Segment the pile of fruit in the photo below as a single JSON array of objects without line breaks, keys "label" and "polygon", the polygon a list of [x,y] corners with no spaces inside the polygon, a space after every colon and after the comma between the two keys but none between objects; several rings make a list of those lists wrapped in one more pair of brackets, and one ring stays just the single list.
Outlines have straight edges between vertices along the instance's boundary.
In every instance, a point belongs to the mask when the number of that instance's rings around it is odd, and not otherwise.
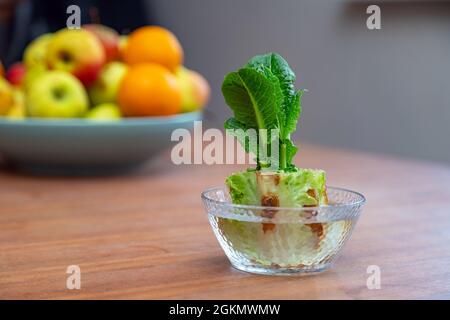
[{"label": "pile of fruit", "polygon": [[12,119],[22,119],[27,117],[48,118],[82,118],[102,120],[115,120],[125,117],[161,116],[193,111],[203,108],[208,101],[210,88],[206,80],[199,74],[183,66],[183,50],[177,38],[168,30],[158,26],[146,26],[137,29],[127,36],[120,35],[112,29],[103,25],[90,24],[78,29],[63,29],[53,34],[45,34],[32,41],[25,50],[22,62],[15,63],[5,72],[0,62],[0,115]]}]

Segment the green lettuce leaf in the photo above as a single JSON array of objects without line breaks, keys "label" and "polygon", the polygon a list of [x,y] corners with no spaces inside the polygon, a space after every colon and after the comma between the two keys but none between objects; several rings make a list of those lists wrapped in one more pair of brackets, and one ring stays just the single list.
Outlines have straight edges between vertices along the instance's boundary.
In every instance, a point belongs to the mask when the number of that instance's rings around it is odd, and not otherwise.
[{"label": "green lettuce leaf", "polygon": [[230,191],[230,195],[234,203],[239,204],[254,204],[260,202],[260,196],[258,192],[257,193],[258,188],[256,179],[255,172],[245,172],[238,174],[234,174],[228,177],[225,182],[228,187]]},{"label": "green lettuce leaf", "polygon": [[[302,92],[294,89],[295,75],[287,63],[278,53],[268,53],[270,54],[256,56],[249,61],[244,67],[235,72],[231,72],[225,77],[222,87],[222,91],[226,102],[234,112],[234,117],[225,122],[225,129],[240,129],[244,130],[253,129],[279,129],[279,162],[278,166],[280,170],[292,171],[293,167],[292,160],[297,150],[290,139],[290,135],[296,128],[297,121],[301,113],[300,100]],[[247,152],[254,152],[257,157],[257,170],[263,168],[273,161],[270,151],[273,137],[270,133],[265,136],[259,137],[258,142],[267,152],[270,159],[262,159],[259,150],[250,149],[247,138],[237,137]]]},{"label": "green lettuce leaf", "polygon": [[296,77],[286,61],[278,53],[270,53],[268,54],[255,56],[245,65],[248,67],[253,68],[261,72],[266,69],[270,70],[272,74],[276,77],[278,81],[283,94],[283,101],[281,106],[282,112],[279,119],[282,121],[281,132],[281,138],[284,139],[295,130],[296,125],[300,112],[300,107],[299,102],[300,94],[296,91],[294,86]]},{"label": "green lettuce leaf", "polygon": [[282,95],[279,85],[275,82],[274,78],[270,79],[258,71],[248,68],[244,68],[234,72],[230,73],[226,76],[222,86],[222,90],[226,103],[230,106],[234,113],[234,118],[239,122],[245,124],[246,128],[263,129],[271,129],[278,128],[279,125],[277,117],[280,111]]}]

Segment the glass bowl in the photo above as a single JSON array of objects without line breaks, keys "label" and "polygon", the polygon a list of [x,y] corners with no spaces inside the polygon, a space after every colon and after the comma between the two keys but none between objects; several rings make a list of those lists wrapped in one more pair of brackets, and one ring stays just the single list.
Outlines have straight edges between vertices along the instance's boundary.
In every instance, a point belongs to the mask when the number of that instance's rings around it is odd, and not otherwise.
[{"label": "glass bowl", "polygon": [[356,192],[340,188],[327,187],[329,205],[314,207],[273,207],[238,205],[231,203],[227,187],[216,187],[204,191],[201,196],[207,214],[215,235],[233,267],[240,270],[253,273],[271,275],[288,275],[317,273],[328,269],[332,264],[350,236],[365,202],[365,196]]}]

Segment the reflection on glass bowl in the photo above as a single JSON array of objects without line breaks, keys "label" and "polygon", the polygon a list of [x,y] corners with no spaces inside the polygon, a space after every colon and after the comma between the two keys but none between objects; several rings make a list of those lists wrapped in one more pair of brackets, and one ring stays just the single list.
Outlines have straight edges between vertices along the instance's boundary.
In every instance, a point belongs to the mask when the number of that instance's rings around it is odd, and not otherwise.
[{"label": "reflection on glass bowl", "polygon": [[[364,196],[354,191],[331,187],[327,188],[329,205],[317,207],[302,207],[288,208],[238,205],[232,204],[227,189],[223,187],[215,187],[202,192],[202,198],[210,223],[219,242],[232,265],[237,269],[254,273],[274,275],[289,275],[321,272],[329,268],[344,245],[349,238],[365,202]],[[267,217],[267,209],[276,212],[272,217]]]}]

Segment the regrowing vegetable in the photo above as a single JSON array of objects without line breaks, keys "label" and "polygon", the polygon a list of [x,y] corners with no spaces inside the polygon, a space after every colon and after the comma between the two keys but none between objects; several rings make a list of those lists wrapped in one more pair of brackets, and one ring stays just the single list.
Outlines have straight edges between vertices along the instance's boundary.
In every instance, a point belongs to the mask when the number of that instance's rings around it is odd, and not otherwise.
[{"label": "regrowing vegetable", "polygon": [[[234,72],[229,73],[225,78],[222,87],[223,97],[234,113],[234,117],[229,119],[225,123],[225,129],[241,129],[245,131],[251,129],[258,131],[265,128],[269,132],[265,135],[258,135],[258,144],[260,148],[250,149],[251,145],[246,141],[240,141],[248,152],[255,153],[257,160],[257,170],[263,170],[270,165],[272,169],[275,155],[271,153],[271,146],[273,142],[272,130],[278,130],[278,146],[277,154],[279,158],[277,169],[284,171],[291,171],[295,170],[292,160],[297,151],[289,136],[295,131],[297,122],[301,112],[300,100],[302,94],[301,90],[296,91],[294,85],[296,77],[286,61],[276,52],[263,55],[255,56],[245,66]],[[267,150],[268,157],[263,157],[260,149]]]},{"label": "regrowing vegetable", "polygon": [[353,225],[352,221],[324,219],[327,212],[319,207],[328,205],[325,174],[324,170],[298,168],[292,162],[297,150],[291,139],[301,113],[301,101],[302,91],[295,89],[294,84],[296,77],[286,61],[277,52],[253,57],[241,68],[226,75],[221,89],[226,102],[233,112],[233,117],[227,120],[224,125],[227,132],[233,134],[242,145],[246,152],[256,155],[256,167],[227,176],[226,182],[232,203],[233,213],[239,217],[225,216],[230,213],[225,210],[224,216],[211,216],[210,220],[219,238],[231,261],[237,262],[238,270],[243,265],[250,270],[274,270],[278,273],[282,270],[315,270],[325,268],[331,258],[340,248]]},{"label": "regrowing vegetable", "polygon": [[[277,53],[254,56],[243,67],[225,76],[222,87],[223,96],[235,115],[224,123],[228,133],[234,134],[246,150],[256,155],[257,164],[256,169],[236,173],[228,177],[226,181],[233,202],[239,204],[296,207],[326,204],[325,174],[322,170],[302,169],[297,168],[292,162],[293,158],[297,151],[297,147],[292,143],[290,135],[296,130],[297,122],[301,112],[300,102],[302,91],[295,89],[294,84],[296,77],[286,61]],[[251,130],[264,133],[256,135],[257,143],[250,143],[251,135],[242,133]]]},{"label": "regrowing vegetable", "polygon": [[[280,212],[273,207],[314,207],[328,204],[324,171],[320,170],[297,168],[292,161],[297,149],[291,139],[301,113],[301,101],[302,91],[294,88],[296,77],[286,61],[277,52],[263,55],[256,56],[241,68],[226,75],[222,87],[222,91],[226,102],[233,112],[233,117],[227,120],[224,125],[227,132],[233,134],[243,146],[246,152],[256,155],[256,168],[230,175],[225,182],[228,187],[231,199],[234,204],[272,207],[259,213],[264,217],[268,215],[276,221]],[[270,223],[241,221],[218,217],[214,223],[228,242],[239,254],[253,262],[270,266],[288,267],[301,265],[306,267],[326,257],[329,252],[328,243],[334,243],[347,228],[345,222],[304,224],[300,223]],[[256,143],[251,143],[252,136],[246,133],[252,130],[256,133]],[[289,214],[284,210],[283,215]]]}]

